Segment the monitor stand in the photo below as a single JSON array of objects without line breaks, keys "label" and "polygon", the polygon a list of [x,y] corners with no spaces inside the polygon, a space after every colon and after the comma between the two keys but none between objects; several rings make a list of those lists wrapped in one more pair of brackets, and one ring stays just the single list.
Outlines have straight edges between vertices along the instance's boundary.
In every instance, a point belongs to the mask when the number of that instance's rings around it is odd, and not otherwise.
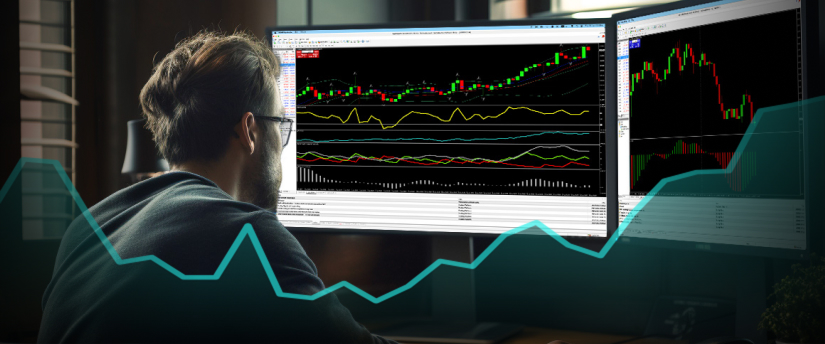
[{"label": "monitor stand", "polygon": [[[458,280],[454,275],[449,288],[435,287],[438,283],[433,283],[432,296],[432,320],[406,323],[390,327],[376,332],[381,336],[403,342],[432,342],[447,343],[492,344],[521,331],[522,325],[488,322],[478,322],[476,319],[474,271],[470,269],[469,274],[462,274]],[[457,236],[435,235],[432,242],[432,261],[439,259],[446,259],[470,264],[474,260],[473,241],[471,236]]]}]

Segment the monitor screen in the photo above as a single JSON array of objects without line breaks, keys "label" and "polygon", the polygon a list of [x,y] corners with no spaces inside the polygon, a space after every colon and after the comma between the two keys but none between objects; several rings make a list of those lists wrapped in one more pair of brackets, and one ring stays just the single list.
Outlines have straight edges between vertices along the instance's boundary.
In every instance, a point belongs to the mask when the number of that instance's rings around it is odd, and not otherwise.
[{"label": "monitor screen", "polygon": [[283,176],[278,216],[287,227],[306,228],[480,233],[499,234],[537,219],[562,236],[607,236],[604,111],[605,96],[604,24],[577,24],[573,25],[543,25],[401,28],[271,29],[272,48],[284,65],[279,82],[287,117],[295,119],[295,130],[282,156]]},{"label": "monitor screen", "polygon": [[[800,0],[729,1],[707,3],[665,12],[617,20],[617,29],[619,214],[621,223],[646,196],[654,196],[648,206],[656,202],[663,204],[654,211],[641,210],[627,227],[623,236],[692,242],[706,248],[719,244],[802,250],[806,248],[803,141],[803,112],[793,106],[803,99],[803,57]],[[725,171],[713,176],[708,170]],[[708,181],[716,176],[717,185]]]}]

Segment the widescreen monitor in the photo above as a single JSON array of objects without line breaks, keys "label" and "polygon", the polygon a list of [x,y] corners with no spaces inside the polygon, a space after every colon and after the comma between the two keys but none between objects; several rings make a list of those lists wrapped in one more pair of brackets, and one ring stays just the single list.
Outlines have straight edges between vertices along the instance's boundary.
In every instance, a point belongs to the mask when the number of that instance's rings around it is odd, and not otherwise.
[{"label": "widescreen monitor", "polygon": [[780,250],[798,257],[806,250],[808,208],[806,202],[806,128],[817,114],[808,113],[806,105],[803,6],[799,0],[727,0],[711,2],[693,2],[662,12],[629,13],[617,19],[618,192],[620,224],[636,209],[633,223],[625,223],[624,242],[638,238],[682,243],[703,250],[735,249]]},{"label": "widescreen monitor", "polygon": [[488,234],[500,234],[537,219],[561,235],[575,237],[604,237],[608,234],[605,119],[605,23],[562,24],[523,22],[493,24],[487,23],[461,26],[405,27],[270,28],[272,48],[283,64],[279,84],[287,116],[297,122],[282,158],[284,171],[278,217],[289,228],[336,230],[372,230]]}]

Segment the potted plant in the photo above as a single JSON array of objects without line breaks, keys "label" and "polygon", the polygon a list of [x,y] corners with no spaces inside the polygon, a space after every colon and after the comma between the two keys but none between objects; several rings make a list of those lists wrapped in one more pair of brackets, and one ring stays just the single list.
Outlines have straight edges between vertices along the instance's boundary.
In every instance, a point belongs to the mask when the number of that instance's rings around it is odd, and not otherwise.
[{"label": "potted plant", "polygon": [[762,314],[758,329],[767,329],[775,335],[778,343],[825,343],[825,257],[812,256],[809,264],[794,264],[792,273],[775,284],[773,292],[768,297],[775,302]]}]

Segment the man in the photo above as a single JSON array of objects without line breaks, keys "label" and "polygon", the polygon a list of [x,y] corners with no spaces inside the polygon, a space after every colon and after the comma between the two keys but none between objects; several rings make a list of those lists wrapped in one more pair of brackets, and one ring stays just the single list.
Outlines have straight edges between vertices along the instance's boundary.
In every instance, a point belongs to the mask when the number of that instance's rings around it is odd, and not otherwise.
[{"label": "man", "polygon": [[[81,215],[68,229],[60,245],[52,280],[43,298],[44,313],[39,342],[174,342],[189,341],[306,342],[386,342],[354,321],[348,310],[331,294],[313,301],[284,299],[275,296],[274,287],[293,294],[312,295],[325,289],[313,264],[295,238],[279,222],[275,212],[281,179],[280,156],[292,126],[285,118],[276,83],[280,66],[274,53],[250,35],[239,33],[230,35],[202,32],[178,44],[156,67],[140,95],[141,105],[157,146],[173,170],[119,191],[89,209],[106,238],[101,238]],[[265,257],[256,254],[247,241],[243,243],[221,277],[206,281],[185,280],[215,274],[245,224],[251,224]],[[121,259],[154,256],[185,277],[181,278],[151,262],[116,265],[112,255],[102,243],[108,241]],[[277,286],[272,286],[260,266],[263,258],[277,277]]]}]

